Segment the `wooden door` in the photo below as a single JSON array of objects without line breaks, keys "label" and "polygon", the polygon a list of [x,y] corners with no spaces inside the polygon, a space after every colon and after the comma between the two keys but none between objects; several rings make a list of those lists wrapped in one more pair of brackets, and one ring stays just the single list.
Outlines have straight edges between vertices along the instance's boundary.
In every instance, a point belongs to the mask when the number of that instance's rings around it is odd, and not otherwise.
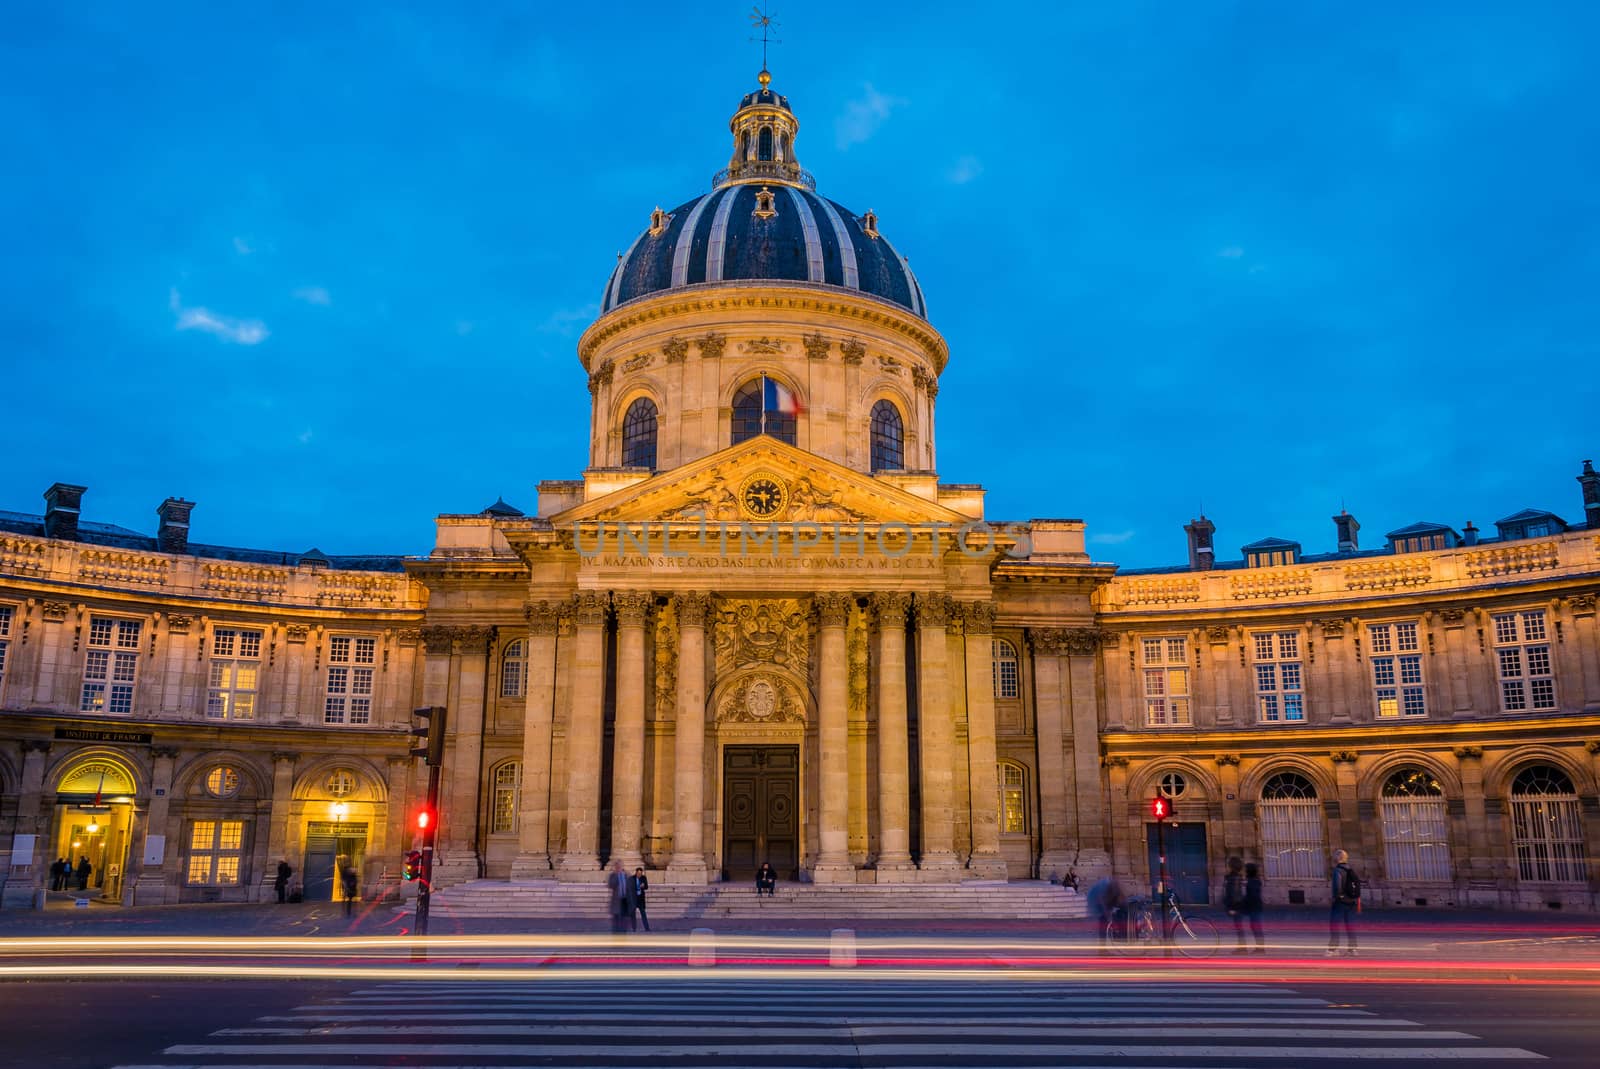
[{"label": "wooden door", "polygon": [[762,862],[770,862],[781,878],[792,879],[797,875],[799,856],[798,809],[799,756],[797,746],[733,746],[725,749],[723,776],[724,808],[723,871],[727,880],[751,880]]}]

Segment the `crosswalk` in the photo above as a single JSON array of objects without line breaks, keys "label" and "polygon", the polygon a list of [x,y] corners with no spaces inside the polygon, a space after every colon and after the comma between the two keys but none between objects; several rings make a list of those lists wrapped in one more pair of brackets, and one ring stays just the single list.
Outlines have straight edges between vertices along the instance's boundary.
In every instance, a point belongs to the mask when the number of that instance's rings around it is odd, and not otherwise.
[{"label": "crosswalk", "polygon": [[1274,985],[1134,982],[902,981],[855,973],[846,978],[780,979],[730,976],[707,980],[639,977],[601,982],[563,977],[542,981],[395,982],[355,988],[333,998],[165,1048],[162,1059],[113,1069],[312,1069],[405,1064],[433,1068],[648,1066],[784,1069],[1046,1066],[1261,1066],[1353,1060],[1405,1063],[1439,1060],[1492,1063],[1542,1058],[1528,1049],[1493,1046],[1468,1033],[1329,1002]]}]

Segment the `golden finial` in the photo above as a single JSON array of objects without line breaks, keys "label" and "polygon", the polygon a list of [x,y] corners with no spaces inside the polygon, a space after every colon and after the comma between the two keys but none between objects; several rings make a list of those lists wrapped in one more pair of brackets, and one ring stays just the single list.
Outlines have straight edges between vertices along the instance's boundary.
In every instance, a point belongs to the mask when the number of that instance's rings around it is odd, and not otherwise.
[{"label": "golden finial", "polygon": [[770,84],[772,77],[769,71],[763,69],[758,75],[758,80],[764,91]]}]

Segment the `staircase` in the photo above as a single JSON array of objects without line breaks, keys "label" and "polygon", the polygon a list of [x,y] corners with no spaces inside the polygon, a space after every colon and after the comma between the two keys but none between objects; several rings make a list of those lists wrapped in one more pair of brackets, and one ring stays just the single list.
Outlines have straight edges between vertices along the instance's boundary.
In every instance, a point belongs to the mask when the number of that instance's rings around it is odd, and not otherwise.
[{"label": "staircase", "polygon": [[[651,885],[647,900],[651,921],[752,920],[880,920],[891,923],[910,919],[1067,921],[1087,915],[1081,894],[1040,880],[902,885],[779,883],[774,897],[757,896],[751,883],[717,883],[701,886]],[[433,894],[429,909],[436,915],[462,917],[520,917],[567,920],[593,918],[602,922],[608,915],[609,890],[600,883],[564,883],[551,880],[512,881],[483,879],[450,886]]]}]

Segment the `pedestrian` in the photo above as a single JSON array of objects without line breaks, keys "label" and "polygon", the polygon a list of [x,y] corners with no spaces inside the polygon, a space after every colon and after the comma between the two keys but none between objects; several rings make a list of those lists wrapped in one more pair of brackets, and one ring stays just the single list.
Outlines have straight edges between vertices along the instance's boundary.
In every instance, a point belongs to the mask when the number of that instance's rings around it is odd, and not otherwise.
[{"label": "pedestrian", "polygon": [[1329,943],[1326,956],[1333,957],[1339,954],[1339,930],[1342,923],[1346,940],[1345,955],[1353,957],[1357,955],[1357,939],[1354,919],[1360,908],[1360,880],[1349,864],[1347,852],[1341,849],[1336,852],[1330,887],[1332,899],[1329,926]]},{"label": "pedestrian", "polygon": [[360,893],[359,880],[359,870],[350,858],[340,855],[338,866],[345,906],[345,913],[347,917],[352,915],[354,904]]},{"label": "pedestrian", "polygon": [[769,862],[764,862],[756,874],[756,886],[758,897],[764,892],[768,897],[775,897],[776,873]]},{"label": "pedestrian", "polygon": [[1069,889],[1075,892],[1079,890],[1079,884],[1077,875],[1074,868],[1069,868],[1069,872],[1061,878],[1061,884],[1064,889]]},{"label": "pedestrian", "polygon": [[1228,858],[1223,894],[1223,904],[1228,916],[1232,919],[1236,940],[1235,955],[1242,955],[1248,952],[1245,939],[1245,915],[1243,909],[1245,897],[1245,885],[1244,866],[1242,858],[1236,856]]},{"label": "pedestrian", "polygon": [[93,868],[87,856],[82,855],[76,869],[76,889],[85,891],[88,887]]},{"label": "pedestrian", "polygon": [[1266,954],[1262,918],[1264,907],[1260,869],[1256,863],[1246,863],[1245,868],[1245,889],[1242,910],[1248,920],[1255,944],[1255,954]]},{"label": "pedestrian", "polygon": [[[638,867],[630,881],[629,890],[633,900],[633,908],[636,912],[638,921],[642,921],[645,932],[651,931],[648,919],[646,905],[646,894],[648,887],[648,881],[644,868]],[[636,922],[633,930],[637,930]]]},{"label": "pedestrian", "polygon": [[[1101,953],[1105,953],[1105,945],[1113,923],[1120,918],[1125,925],[1125,896],[1120,884],[1113,875],[1107,875],[1092,885],[1086,895],[1088,915],[1095,927]],[[1116,937],[1121,939],[1123,933],[1119,930]]]},{"label": "pedestrian", "polygon": [[628,878],[620,860],[616,860],[607,878],[607,885],[609,894],[608,905],[613,933],[621,933],[626,930],[625,926],[630,916],[629,905]]},{"label": "pedestrian", "polygon": [[293,871],[286,859],[280,859],[276,871],[274,882],[274,887],[278,904],[284,904],[287,899],[287,892],[289,881]]},{"label": "pedestrian", "polygon": [[68,866],[65,858],[58,857],[50,869],[50,890],[59,891],[63,889],[65,884],[65,876]]}]

